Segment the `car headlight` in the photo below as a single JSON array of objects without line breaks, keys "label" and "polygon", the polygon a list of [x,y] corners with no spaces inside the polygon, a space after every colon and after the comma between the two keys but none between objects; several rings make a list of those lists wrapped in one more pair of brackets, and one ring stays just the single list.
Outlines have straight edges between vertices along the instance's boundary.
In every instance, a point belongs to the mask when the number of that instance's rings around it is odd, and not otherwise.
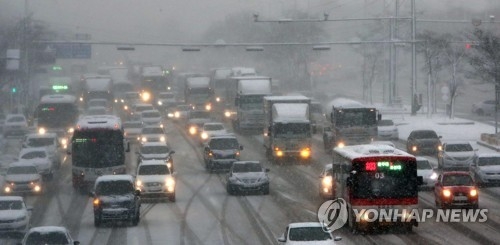
[{"label": "car headlight", "polygon": [[442,145],[438,145],[437,148],[438,151],[442,151]]},{"label": "car headlight", "polygon": [[201,135],[201,138],[205,140],[206,139],[208,138],[208,134],[205,132],[204,131]]},{"label": "car headlight", "polygon": [[470,192],[470,196],[473,197],[477,196],[477,190],[475,189],[471,189]]},{"label": "car headlight", "polygon": [[162,101],[158,101],[157,104],[161,106],[163,104]]},{"label": "car headlight", "polygon": [[191,135],[195,135],[197,131],[196,127],[192,126],[189,128],[189,132]]},{"label": "car headlight", "polygon": [[99,199],[97,198],[96,197],[93,201],[93,205],[95,206],[99,206],[101,203]]},{"label": "car headlight", "polygon": [[128,110],[128,106],[126,104],[124,107],[124,110]]},{"label": "car headlight", "polygon": [[412,152],[416,152],[418,149],[418,147],[416,146],[412,146],[411,149]]},{"label": "car headlight", "polygon": [[206,110],[209,111],[213,108],[212,107],[211,104],[207,104],[205,107]]},{"label": "car headlight", "polygon": [[161,142],[165,142],[166,140],[165,136],[161,136],[160,139]]},{"label": "car headlight", "polygon": [[38,129],[38,133],[41,134],[45,134],[46,133],[46,129],[42,127]]},{"label": "car headlight", "polygon": [[10,193],[12,190],[10,186],[6,186],[4,189],[5,194],[6,193]]},{"label": "car headlight", "polygon": [[113,101],[116,103],[118,103],[118,100],[116,99]]},{"label": "car headlight", "polygon": [[216,97],[216,102],[220,102],[220,97]]},{"label": "car headlight", "polygon": [[169,118],[173,118],[174,116],[174,114],[173,113],[169,113],[167,114]]},{"label": "car headlight", "polygon": [[229,111],[225,111],[224,115],[226,115],[224,116],[228,118],[231,117],[231,113]]},{"label": "car headlight", "polygon": [[141,180],[137,180],[136,183],[137,188],[138,187],[142,186],[142,181]]},{"label": "car headlight", "polygon": [[175,119],[176,118],[179,118],[180,116],[180,112],[176,111],[174,114]]},{"label": "car headlight", "polygon": [[450,190],[446,189],[444,189],[443,192],[442,191],[444,197],[450,197],[451,195],[451,194]]},{"label": "car headlight", "polygon": [[430,176],[429,178],[433,180],[436,180],[438,176],[439,175],[435,172],[433,172]]},{"label": "car headlight", "polygon": [[343,142],[339,142],[337,146],[340,148],[341,148],[345,147],[345,143]]},{"label": "car headlight", "polygon": [[175,186],[175,180],[172,178],[167,178],[165,182],[165,184],[167,187],[171,187]]},{"label": "car headlight", "polygon": [[147,142],[147,138],[146,137],[142,137],[141,140],[143,142]]},{"label": "car headlight", "polygon": [[61,144],[63,145],[67,145],[68,141],[66,138],[62,138],[64,139],[61,139]]},{"label": "car headlight", "polygon": [[71,127],[68,129],[68,133],[74,133],[74,129],[75,128]]}]

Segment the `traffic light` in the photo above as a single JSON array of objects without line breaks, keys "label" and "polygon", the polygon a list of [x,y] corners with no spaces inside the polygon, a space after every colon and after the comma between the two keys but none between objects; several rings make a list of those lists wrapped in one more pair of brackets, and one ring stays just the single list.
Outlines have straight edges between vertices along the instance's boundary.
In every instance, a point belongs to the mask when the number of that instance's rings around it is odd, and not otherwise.
[{"label": "traffic light", "polygon": [[61,71],[62,69],[62,67],[60,66],[54,65],[56,66],[52,66],[52,70],[55,71]]},{"label": "traffic light", "polygon": [[16,93],[17,92],[17,88],[16,87],[12,87],[11,91],[12,93]]}]

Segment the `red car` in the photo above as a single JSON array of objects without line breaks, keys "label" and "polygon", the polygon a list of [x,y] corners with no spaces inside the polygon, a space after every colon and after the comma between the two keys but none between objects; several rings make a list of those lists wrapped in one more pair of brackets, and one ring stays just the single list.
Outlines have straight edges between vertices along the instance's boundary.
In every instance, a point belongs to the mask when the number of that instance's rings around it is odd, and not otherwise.
[{"label": "red car", "polygon": [[461,171],[452,171],[446,172],[440,174],[435,185],[434,195],[437,208],[458,207],[469,207],[474,209],[478,208],[478,190],[474,181],[472,177],[469,172]]}]

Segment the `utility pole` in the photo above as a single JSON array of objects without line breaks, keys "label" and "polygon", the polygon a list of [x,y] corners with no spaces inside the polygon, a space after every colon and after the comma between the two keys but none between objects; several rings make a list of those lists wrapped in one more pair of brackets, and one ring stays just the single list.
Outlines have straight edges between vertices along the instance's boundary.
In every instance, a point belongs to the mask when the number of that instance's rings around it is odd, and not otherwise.
[{"label": "utility pole", "polygon": [[418,101],[414,99],[417,97],[416,89],[416,65],[417,67],[416,60],[416,39],[415,41],[416,35],[416,21],[415,4],[415,0],[411,0],[411,8],[412,30],[411,34],[412,38],[411,39],[412,43],[412,71],[411,92],[411,106],[412,110],[411,114],[416,116],[416,112],[415,108],[417,108],[418,104],[417,105]]}]

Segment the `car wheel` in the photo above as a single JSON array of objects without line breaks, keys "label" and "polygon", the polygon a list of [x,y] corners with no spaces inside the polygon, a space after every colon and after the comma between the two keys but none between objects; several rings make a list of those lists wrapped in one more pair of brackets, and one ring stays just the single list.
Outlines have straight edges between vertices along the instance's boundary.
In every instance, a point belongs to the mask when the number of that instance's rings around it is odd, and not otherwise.
[{"label": "car wheel", "polygon": [[98,217],[94,216],[94,226],[96,227],[100,227],[100,226],[102,222],[101,217],[100,215],[96,216]]}]

